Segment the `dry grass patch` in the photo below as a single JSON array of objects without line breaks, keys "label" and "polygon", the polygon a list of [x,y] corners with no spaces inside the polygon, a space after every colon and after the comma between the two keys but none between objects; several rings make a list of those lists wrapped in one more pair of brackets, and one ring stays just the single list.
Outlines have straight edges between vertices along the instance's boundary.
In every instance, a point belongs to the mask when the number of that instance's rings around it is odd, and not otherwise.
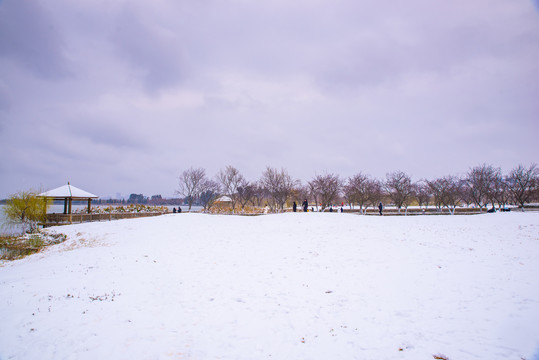
[{"label": "dry grass patch", "polygon": [[14,236],[6,235],[0,236],[0,260],[15,260],[31,254],[35,253],[48,246],[61,243],[67,239],[66,235],[62,234],[57,234],[39,231],[36,232],[19,236]]}]

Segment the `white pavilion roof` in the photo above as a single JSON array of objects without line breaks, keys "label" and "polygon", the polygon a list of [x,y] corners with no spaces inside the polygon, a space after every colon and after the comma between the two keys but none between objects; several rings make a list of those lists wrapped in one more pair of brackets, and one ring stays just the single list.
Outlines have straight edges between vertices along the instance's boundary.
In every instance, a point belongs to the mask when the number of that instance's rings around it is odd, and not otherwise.
[{"label": "white pavilion roof", "polygon": [[73,186],[68,183],[68,184],[46,192],[37,195],[41,197],[60,198],[74,198],[72,199],[78,198],[85,199],[94,198],[98,198],[98,196]]},{"label": "white pavilion roof", "polygon": [[215,201],[217,202],[231,202],[232,200],[231,198],[225,195],[226,196],[222,196]]}]

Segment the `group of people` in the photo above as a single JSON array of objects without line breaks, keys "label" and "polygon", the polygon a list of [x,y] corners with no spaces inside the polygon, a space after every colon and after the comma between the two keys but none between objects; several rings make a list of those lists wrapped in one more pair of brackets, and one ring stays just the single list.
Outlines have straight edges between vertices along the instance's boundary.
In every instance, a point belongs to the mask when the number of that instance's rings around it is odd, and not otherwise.
[{"label": "group of people", "polygon": [[[308,212],[308,203],[307,199],[305,199],[302,204],[303,210],[304,212]],[[295,201],[293,203],[293,212],[297,212],[297,205]],[[340,212],[344,212],[344,203],[341,204]],[[333,212],[334,211],[333,206],[330,206],[329,211],[329,212]],[[315,211],[313,207],[311,211]]]},{"label": "group of people", "polygon": [[[303,210],[305,212],[309,211],[308,210],[308,202],[306,198],[302,204]],[[297,205],[295,201],[293,203],[293,212],[296,212],[297,210]]]},{"label": "group of people", "polygon": [[[303,210],[305,212],[309,211],[308,210],[308,203],[307,199],[305,199],[302,204]],[[382,216],[383,205],[381,201],[378,206],[380,216],[381,214]],[[297,212],[297,205],[295,201],[293,203],[293,212]],[[341,204],[340,212],[344,212],[344,203]],[[333,212],[333,206],[330,206],[329,211],[329,212]],[[314,207],[313,210],[314,212]]]},{"label": "group of people", "polygon": [[[308,212],[308,203],[307,199],[305,199],[302,204],[303,212]],[[182,213],[182,209],[179,205],[178,208],[179,209],[173,208],[173,213]],[[380,215],[382,215],[383,205],[380,201],[378,207]],[[293,203],[293,212],[297,212],[297,205],[295,201]],[[340,208],[340,212],[344,212],[344,203],[343,203]],[[333,212],[333,206],[330,206],[329,212]],[[266,204],[265,213],[267,214],[268,210],[268,206]],[[314,211],[314,208],[312,208],[312,211]]]}]

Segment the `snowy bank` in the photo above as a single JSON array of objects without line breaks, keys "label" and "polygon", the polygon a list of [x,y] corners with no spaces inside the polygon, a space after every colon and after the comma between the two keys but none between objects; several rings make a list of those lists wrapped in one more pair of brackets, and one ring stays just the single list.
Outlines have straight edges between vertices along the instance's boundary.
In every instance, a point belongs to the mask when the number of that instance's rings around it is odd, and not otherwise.
[{"label": "snowy bank", "polygon": [[0,269],[0,359],[415,359],[431,359],[438,354],[450,359],[538,359],[539,355],[539,213],[512,213],[465,216],[369,217],[345,214],[313,213],[288,213],[254,217],[191,214],[171,214],[158,217],[72,225],[50,229],[68,234],[69,240],[42,252],[14,262],[4,263]]}]

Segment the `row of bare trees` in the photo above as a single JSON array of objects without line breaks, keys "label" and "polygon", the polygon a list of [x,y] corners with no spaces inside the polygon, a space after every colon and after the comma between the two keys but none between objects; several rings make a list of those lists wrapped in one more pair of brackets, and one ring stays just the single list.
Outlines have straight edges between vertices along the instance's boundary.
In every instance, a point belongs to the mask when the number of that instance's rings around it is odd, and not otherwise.
[{"label": "row of bare trees", "polygon": [[203,206],[204,210],[209,210],[220,196],[228,196],[233,212],[238,207],[242,209],[249,204],[259,207],[264,203],[268,204],[273,210],[283,210],[286,203],[292,196],[299,185],[299,181],[293,179],[284,168],[280,170],[269,167],[264,171],[260,179],[254,183],[246,180],[239,170],[230,165],[220,170],[214,179],[208,178],[204,168],[190,168],[182,172],[179,178],[179,188],[178,193],[186,199],[190,210],[193,203],[197,202]]},{"label": "row of bare trees", "polygon": [[359,206],[360,212],[365,213],[370,206],[375,207],[381,202],[390,202],[401,211],[416,202],[420,207],[433,205],[439,208],[447,208],[453,215],[456,208],[461,205],[474,205],[482,209],[490,205],[501,208],[512,203],[523,208],[529,202],[539,200],[539,170],[535,164],[528,166],[519,165],[506,174],[492,165],[483,164],[472,168],[462,177],[450,175],[431,180],[420,180],[414,183],[410,176],[402,171],[395,171],[387,174],[384,180],[377,179],[360,172],[348,178],[344,179],[337,174],[328,173],[315,176],[305,184],[291,177],[285,169],[266,168],[259,180],[252,182],[246,180],[239,170],[231,166],[221,169],[213,179],[208,177],[203,168],[190,168],[182,172],[179,178],[179,194],[185,198],[190,210],[193,203],[201,204],[205,210],[209,210],[220,196],[227,196],[230,200],[232,210],[243,209],[248,205],[258,207],[268,204],[273,211],[283,210],[288,201],[300,202],[306,199],[322,211],[335,204],[343,202],[351,207]]}]

